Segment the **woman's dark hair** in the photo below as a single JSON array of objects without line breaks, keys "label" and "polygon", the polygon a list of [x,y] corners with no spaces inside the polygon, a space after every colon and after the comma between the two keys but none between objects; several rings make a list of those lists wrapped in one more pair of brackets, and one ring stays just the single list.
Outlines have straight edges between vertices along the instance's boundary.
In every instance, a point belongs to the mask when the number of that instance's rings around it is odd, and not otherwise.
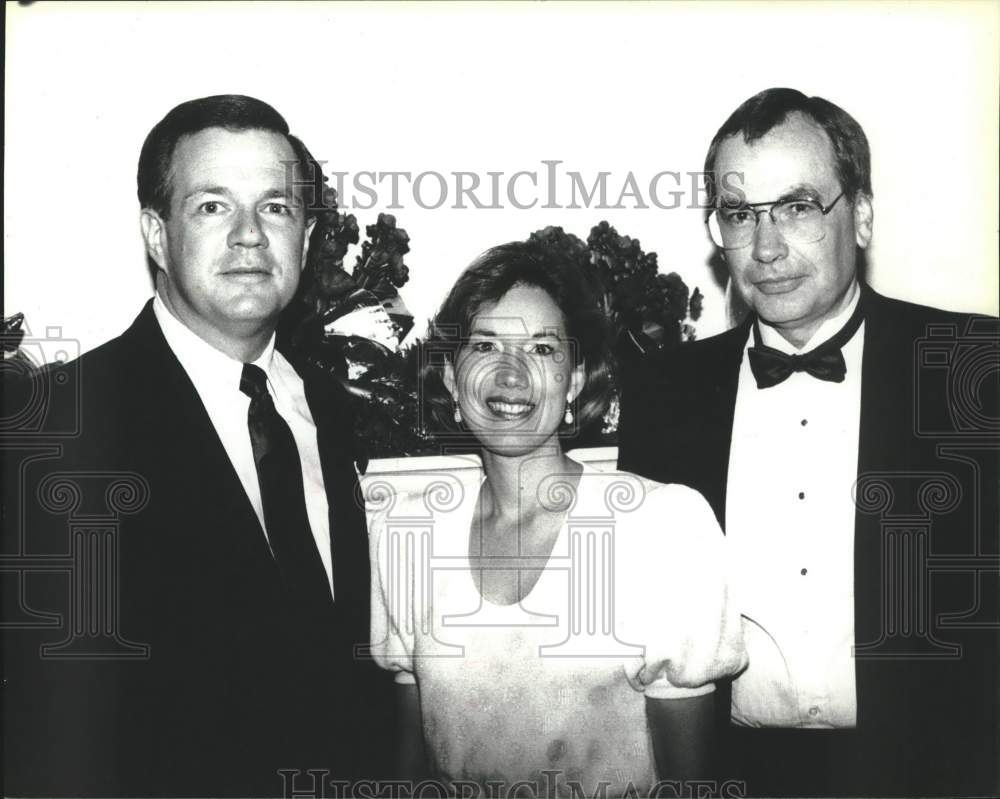
[{"label": "woman's dark hair", "polygon": [[[170,208],[172,156],[180,139],[209,128],[217,127],[232,131],[261,130],[283,135],[288,141],[299,164],[298,185],[305,185],[321,174],[321,168],[298,138],[290,134],[287,122],[272,106],[255,98],[242,95],[217,95],[193,100],[178,105],[153,127],[147,136],[141,150],[137,172],[137,191],[140,207],[153,209],[164,219],[168,218]],[[316,214],[315,204],[322,202],[322,197],[314,197],[312,202],[306,201],[306,217],[310,218]]]},{"label": "woman's dark hair", "polygon": [[598,300],[597,277],[571,256],[535,242],[514,242],[494,247],[483,254],[460,275],[431,323],[428,337],[424,344],[423,390],[425,404],[437,429],[454,432],[460,429],[453,419],[454,403],[442,380],[445,362],[455,363],[458,352],[468,338],[472,322],[483,306],[498,302],[514,286],[536,286],[548,294],[563,313],[576,364],[583,363],[585,370],[584,386],[574,402],[574,415],[579,429],[583,430],[603,417],[611,397],[612,367],[607,320]]},{"label": "woman's dark hair", "polygon": [[800,113],[822,128],[831,142],[835,160],[834,167],[841,186],[847,198],[853,202],[859,193],[872,197],[872,192],[869,142],[861,126],[852,116],[838,106],[820,97],[809,97],[797,90],[786,88],[771,88],[754,95],[737,108],[715,134],[706,156],[704,168],[707,182],[709,206],[714,206],[719,178],[714,172],[718,148],[723,140],[741,133],[745,144],[753,143],[784,122],[791,113]]}]

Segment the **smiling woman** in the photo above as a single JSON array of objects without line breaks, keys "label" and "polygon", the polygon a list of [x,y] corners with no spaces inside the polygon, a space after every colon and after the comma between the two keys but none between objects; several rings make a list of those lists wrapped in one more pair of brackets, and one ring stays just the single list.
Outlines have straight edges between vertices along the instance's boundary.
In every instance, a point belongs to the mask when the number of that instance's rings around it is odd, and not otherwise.
[{"label": "smiling woman", "polygon": [[[656,780],[705,778],[710,744],[713,681],[738,671],[744,663],[739,617],[727,602],[722,536],[705,501],[691,489],[659,484],[622,472],[601,473],[564,455],[560,438],[601,417],[608,400],[610,379],[606,325],[591,279],[575,260],[537,242],[502,245],[487,252],[461,275],[432,324],[424,389],[452,441],[476,442],[484,466],[482,483],[436,478],[414,492],[385,484],[394,499],[374,512],[370,528],[373,566],[372,649],[376,662],[397,674],[400,725],[399,768],[407,776],[433,776],[452,789],[505,785],[506,795],[567,793],[648,794]],[[413,523],[432,509],[430,522]],[[441,502],[444,483],[451,500]]]},{"label": "smiling woman", "polygon": [[454,366],[447,364],[444,370],[445,383],[456,403],[456,410],[484,446],[509,454],[525,449],[529,451],[541,444],[536,435],[540,430],[556,432],[560,419],[573,421],[571,405],[578,394],[584,380],[583,363],[574,358],[561,311],[547,292],[537,286],[515,285],[497,302],[481,307],[474,320],[467,344],[462,347]]},{"label": "smiling woman", "polygon": [[[534,403],[530,413],[519,412],[517,429],[522,436],[530,433],[534,448],[583,429],[602,418],[610,399],[611,379],[608,322],[595,297],[601,286],[566,254],[538,243],[513,243],[490,249],[460,276],[436,316],[426,345],[425,394],[444,438],[465,439],[500,419],[485,402],[501,403],[527,399]],[[547,403],[538,402],[544,386]]]}]

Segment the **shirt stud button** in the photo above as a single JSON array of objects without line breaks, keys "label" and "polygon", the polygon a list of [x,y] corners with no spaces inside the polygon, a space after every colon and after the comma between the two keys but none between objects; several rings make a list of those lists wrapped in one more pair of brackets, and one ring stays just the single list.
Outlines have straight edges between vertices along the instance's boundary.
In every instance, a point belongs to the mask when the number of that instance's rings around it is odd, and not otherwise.
[{"label": "shirt stud button", "polygon": [[804,576],[807,575],[808,571],[808,569],[807,568],[803,568],[800,570],[800,574]]},{"label": "shirt stud button", "polygon": [[808,420],[806,419],[802,419],[801,422],[801,426],[805,427],[808,423]]},{"label": "shirt stud button", "polygon": [[805,493],[800,491],[798,494],[798,498],[801,500],[805,498]]},{"label": "shirt stud button", "polygon": [[819,707],[815,706],[809,708],[809,712],[808,710],[809,715],[814,717],[818,715],[819,715],[820,711]]}]

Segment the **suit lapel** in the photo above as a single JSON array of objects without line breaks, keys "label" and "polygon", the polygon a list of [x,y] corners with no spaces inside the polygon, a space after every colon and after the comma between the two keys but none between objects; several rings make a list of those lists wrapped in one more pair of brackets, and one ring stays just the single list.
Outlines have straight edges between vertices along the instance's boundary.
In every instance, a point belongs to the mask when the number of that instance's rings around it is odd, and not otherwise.
[{"label": "suit lapel", "polygon": [[[866,303],[859,435],[858,478],[874,473],[892,471],[907,460],[912,444],[912,349],[881,297],[862,284],[862,301]],[[883,575],[883,538],[880,514],[862,513],[860,509],[856,511],[854,535],[855,643],[860,647],[877,643],[884,632],[884,613],[888,612],[883,592],[886,582]],[[860,654],[855,660],[858,698],[858,724],[871,727],[873,714],[878,713],[886,693],[878,683],[887,674],[898,680],[901,676],[898,669],[885,669],[885,661]],[[897,692],[899,685],[886,689]]]},{"label": "suit lapel", "polygon": [[688,418],[706,417],[708,424],[698,433],[704,437],[698,447],[692,449],[690,455],[696,459],[699,475],[698,486],[715,512],[721,527],[725,530],[725,520],[729,465],[740,370],[751,321],[747,320],[743,325],[720,336],[717,347],[710,364],[705,364],[700,373],[711,382],[707,385],[699,385],[691,400],[709,406]]},{"label": "suit lapel", "polygon": [[[131,361],[136,364],[134,384],[141,386],[137,407],[147,407],[153,419],[161,419],[162,439],[157,458],[173,458],[170,464],[161,464],[190,481],[201,498],[191,509],[203,527],[211,517],[219,522],[211,525],[214,549],[224,550],[224,556],[229,562],[239,561],[248,574],[271,575],[273,586],[280,586],[277,568],[258,518],[193,383],[165,340],[149,302],[131,328],[122,337],[131,349]],[[345,627],[344,643],[367,641],[369,584],[367,527],[354,462],[363,459],[355,453],[352,424],[353,413],[339,384],[323,372],[283,353],[303,379],[306,398],[317,429],[317,440],[327,501],[337,622]]]},{"label": "suit lapel", "polygon": [[355,460],[363,460],[356,455],[351,424],[353,415],[345,396],[333,379],[324,373],[300,363],[296,365],[304,383],[306,397],[317,429],[317,438],[324,483],[329,509],[329,521],[335,601],[339,608],[367,606],[369,589],[368,570],[357,566],[368,562],[368,549],[363,499],[358,488]]},{"label": "suit lapel", "polygon": [[[893,413],[887,413],[887,401],[892,401],[884,391],[880,391],[879,378],[885,365],[885,336],[888,331],[884,330],[877,312],[870,302],[866,314],[862,363],[862,378],[857,477],[879,470],[884,460],[879,454],[886,450],[887,427]],[[877,525],[872,529],[872,517],[857,510],[855,520],[854,568],[855,572],[855,640],[859,645],[876,641],[878,630],[873,624],[874,620],[863,609],[879,605],[879,571],[880,551]]]},{"label": "suit lapel", "polygon": [[750,327],[748,322],[714,337],[667,349],[645,363],[626,365],[620,378],[622,397],[621,426],[619,436],[619,468],[636,473],[661,483],[680,483],[699,491],[710,504],[720,525],[724,527],[728,471],[736,398],[741,362]]},{"label": "suit lapel", "polygon": [[259,532],[239,550],[258,558],[266,553],[268,562],[272,560],[263,529],[240,480],[190,377],[170,348],[155,317],[151,299],[134,323],[121,337],[129,348],[128,359],[133,365],[129,380],[139,394],[134,406],[143,409],[150,421],[146,428],[160,430],[161,441],[156,452],[149,454],[156,459],[158,469],[172,471],[171,483],[185,478],[210,488],[213,508],[202,502],[196,511],[203,516],[223,508],[236,513],[235,519],[230,514],[222,532],[231,531],[242,539]]}]

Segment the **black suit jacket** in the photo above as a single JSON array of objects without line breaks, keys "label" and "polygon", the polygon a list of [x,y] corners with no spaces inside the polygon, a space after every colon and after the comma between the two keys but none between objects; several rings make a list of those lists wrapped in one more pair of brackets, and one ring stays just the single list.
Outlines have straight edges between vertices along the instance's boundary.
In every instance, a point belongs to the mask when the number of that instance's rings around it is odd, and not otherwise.
[{"label": "black suit jacket", "polygon": [[[998,580],[998,378],[996,321],[941,311],[885,298],[862,286],[866,315],[863,361],[855,535],[855,616],[858,700],[858,730],[848,736],[850,763],[831,760],[827,773],[814,774],[814,793],[847,792],[872,795],[992,793],[998,789],[998,623],[1000,619],[1000,584]],[[660,481],[685,483],[704,493],[724,529],[727,477],[739,371],[751,321],[720,335],[674,349],[645,372],[625,377],[620,432],[619,466]],[[787,768],[777,752],[773,769]]]},{"label": "black suit jacket", "polygon": [[[321,779],[351,778],[380,771],[374,734],[386,724],[381,674],[356,648],[367,643],[370,601],[366,525],[354,467],[349,407],[338,385],[301,371],[316,426],[329,505],[335,602],[321,613],[305,614],[286,595],[257,517],[191,381],[165,341],[149,303],[126,333],[73,363],[26,381],[47,391],[36,420],[5,436],[5,624],[21,628],[5,630],[5,794],[285,795],[295,769],[295,790],[309,790],[312,778],[304,769],[319,769]],[[9,393],[8,408],[27,404],[22,391]],[[39,626],[46,613],[55,627]]]}]

